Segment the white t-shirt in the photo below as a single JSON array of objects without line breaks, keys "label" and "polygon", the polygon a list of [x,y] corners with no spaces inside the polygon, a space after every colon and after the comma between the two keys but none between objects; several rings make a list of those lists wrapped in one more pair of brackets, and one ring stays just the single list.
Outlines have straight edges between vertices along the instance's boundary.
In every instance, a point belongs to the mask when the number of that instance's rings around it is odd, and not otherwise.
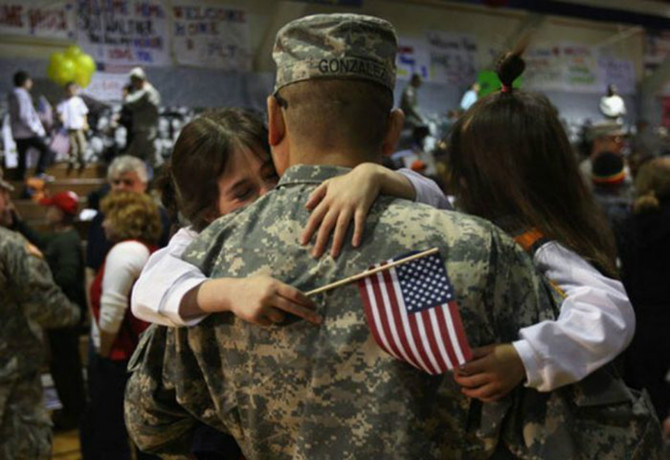
[{"label": "white t-shirt", "polygon": [[63,101],[58,105],[57,110],[62,119],[64,128],[70,130],[79,130],[84,128],[85,118],[89,111],[83,100],[78,96],[74,96]]}]

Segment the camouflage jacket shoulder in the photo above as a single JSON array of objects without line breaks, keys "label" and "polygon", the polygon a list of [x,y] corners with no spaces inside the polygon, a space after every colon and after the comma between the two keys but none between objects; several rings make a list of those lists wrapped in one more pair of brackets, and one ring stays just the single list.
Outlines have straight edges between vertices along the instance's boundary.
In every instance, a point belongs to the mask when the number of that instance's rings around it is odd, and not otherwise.
[{"label": "camouflage jacket shoulder", "polygon": [[44,350],[41,327],[60,327],[76,323],[79,319],[80,311],[78,307],[70,302],[54,283],[48,266],[36,249],[32,248],[22,236],[4,228],[0,228],[0,315],[4,320],[0,324],[0,375],[14,377],[37,370],[41,366]]}]

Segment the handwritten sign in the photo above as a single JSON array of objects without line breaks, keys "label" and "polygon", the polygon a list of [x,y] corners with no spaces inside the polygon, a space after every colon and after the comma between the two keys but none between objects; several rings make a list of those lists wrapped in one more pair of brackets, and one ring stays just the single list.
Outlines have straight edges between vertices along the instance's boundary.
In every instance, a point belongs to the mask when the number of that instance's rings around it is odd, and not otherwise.
[{"label": "handwritten sign", "polygon": [[78,36],[78,44],[97,61],[108,64],[149,66],[170,64],[169,45],[167,41],[169,26],[165,6],[157,0],[77,0]]},{"label": "handwritten sign", "polygon": [[595,54],[589,45],[578,45],[566,44],[561,47],[561,52],[563,60],[564,79],[567,90],[583,92],[599,91],[598,76],[598,70],[596,62]]},{"label": "handwritten sign", "polygon": [[422,39],[407,37],[399,37],[398,41],[399,43],[396,61],[397,69],[397,78],[400,80],[409,80],[413,74],[417,73],[425,80],[429,80],[429,73],[430,63],[428,54],[426,41]]},{"label": "handwritten sign", "polygon": [[563,69],[561,65],[561,53],[559,48],[554,46],[532,48],[527,51],[524,57],[526,64],[526,69],[523,75],[525,86],[531,89],[554,90],[562,90],[565,88],[563,74]]},{"label": "handwritten sign", "polygon": [[249,28],[246,10],[238,8],[231,8],[223,6],[215,6],[174,5],[173,10],[173,47],[178,64],[220,68],[228,70],[245,71],[251,71],[251,54],[249,40]]},{"label": "handwritten sign", "polygon": [[634,94],[636,91],[636,76],[634,63],[629,60],[616,59],[616,58],[601,56],[598,60],[599,79],[601,88],[604,90],[609,84],[615,84],[620,94]]},{"label": "handwritten sign", "polygon": [[91,81],[88,87],[81,92],[103,102],[118,102],[122,100],[122,95],[123,87],[129,83],[129,78],[127,73],[117,73],[101,72],[99,71],[93,74]]},{"label": "handwritten sign", "polygon": [[75,23],[74,4],[72,0],[68,1],[43,2],[39,4],[32,5],[27,2],[0,0],[0,34],[61,39],[73,39],[75,35]]},{"label": "handwritten sign", "polygon": [[460,85],[469,85],[476,81],[477,75],[476,59],[477,47],[474,36],[466,34],[455,34],[438,31],[429,31],[426,35],[428,47],[430,66],[430,81]]}]

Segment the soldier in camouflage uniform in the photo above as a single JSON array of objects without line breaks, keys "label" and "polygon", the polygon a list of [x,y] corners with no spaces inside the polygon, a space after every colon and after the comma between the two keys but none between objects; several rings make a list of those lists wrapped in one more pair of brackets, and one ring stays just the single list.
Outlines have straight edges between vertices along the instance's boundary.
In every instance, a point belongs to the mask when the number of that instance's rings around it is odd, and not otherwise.
[{"label": "soldier in camouflage uniform", "polygon": [[[134,372],[126,392],[126,418],[130,434],[141,448],[166,455],[187,452],[197,419],[234,436],[248,459],[409,458],[478,459],[496,455],[535,458],[654,458],[659,439],[658,422],[650,417],[645,399],[634,396],[606,369],[564,391],[542,394],[522,386],[497,403],[482,404],[464,397],[450,375],[431,376],[389,356],[376,345],[365,320],[362,302],[356,286],[351,285],[321,294],[316,298],[323,323],[319,326],[295,319],[267,328],[254,327],[229,314],[213,315],[191,329],[150,328],[130,365]],[[359,96],[375,100],[374,91],[392,93],[395,75],[396,36],[391,24],[376,18],[347,14],[311,16],[294,21],[279,31],[273,54],[278,67],[276,93],[268,101],[270,136],[275,163],[282,176],[277,188],[250,206],[220,218],[204,231],[184,255],[211,277],[270,275],[306,291],[360,272],[375,263],[412,251],[437,247],[445,261],[471,346],[514,341],[520,328],[557,316],[557,299],[521,248],[492,224],[477,218],[383,196],[371,207],[362,246],[344,249],[337,261],[327,256],[315,261],[298,241],[309,215],[304,206],[311,192],[324,180],[348,172],[346,167],[380,158],[382,152],[390,150],[402,124],[402,115],[386,106],[385,132],[377,141],[375,158],[365,157],[372,147],[350,144],[347,139],[328,138],[338,146],[309,144],[318,122],[307,129],[295,123],[302,104],[313,104],[327,117],[356,105]],[[314,139],[339,131],[328,119]],[[346,120],[366,133],[375,129],[374,119],[366,126]]]},{"label": "soldier in camouflage uniform", "polygon": [[[51,455],[51,423],[42,401],[42,392],[40,369],[44,360],[43,327],[62,327],[76,324],[80,316],[80,308],[69,301],[53,281],[50,270],[39,251],[18,234],[0,226],[0,460],[36,460],[49,459]],[[6,217],[11,185],[4,181],[0,170],[0,216]]]}]

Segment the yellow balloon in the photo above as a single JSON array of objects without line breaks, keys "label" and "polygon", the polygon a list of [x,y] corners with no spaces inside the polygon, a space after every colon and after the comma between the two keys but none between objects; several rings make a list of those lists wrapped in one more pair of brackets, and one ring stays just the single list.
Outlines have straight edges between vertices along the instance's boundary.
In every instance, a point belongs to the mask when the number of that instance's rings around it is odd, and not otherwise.
[{"label": "yellow balloon", "polygon": [[85,70],[88,75],[92,75],[96,69],[96,63],[90,55],[84,54],[80,54],[75,61],[78,70]]},{"label": "yellow balloon", "polygon": [[56,83],[63,85],[69,82],[74,80],[75,74],[75,65],[71,59],[65,58],[56,69]]},{"label": "yellow balloon", "polygon": [[65,56],[73,60],[75,60],[78,56],[82,54],[82,51],[80,47],[76,45],[72,45],[67,48],[65,52]]},{"label": "yellow balloon", "polygon": [[59,66],[61,62],[65,59],[65,57],[64,53],[60,52],[55,52],[57,53],[52,53],[50,57],[50,65],[52,65]]},{"label": "yellow balloon", "polygon": [[87,73],[80,73],[75,75],[75,81],[79,87],[84,88],[85,88],[90,84],[91,80],[91,75]]}]

